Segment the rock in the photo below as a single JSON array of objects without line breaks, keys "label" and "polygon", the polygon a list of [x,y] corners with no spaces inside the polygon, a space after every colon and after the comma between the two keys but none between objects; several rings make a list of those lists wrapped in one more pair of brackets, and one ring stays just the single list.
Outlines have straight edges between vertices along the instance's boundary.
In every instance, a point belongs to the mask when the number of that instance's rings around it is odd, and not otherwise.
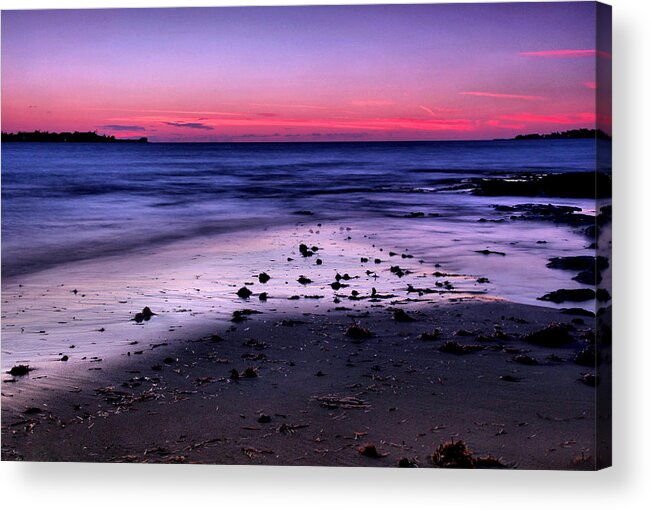
[{"label": "rock", "polygon": [[435,329],[430,332],[426,332],[419,335],[419,340],[424,341],[432,341],[437,340],[440,338],[441,334],[441,330],[439,329]]},{"label": "rock", "polygon": [[475,253],[479,253],[485,255],[489,255],[493,254],[495,255],[506,256],[506,253],[502,252],[485,249],[483,250],[475,250]]},{"label": "rock", "polygon": [[527,355],[518,355],[513,358],[514,362],[525,365],[537,365],[538,361],[534,358]]},{"label": "rock", "polygon": [[466,354],[484,349],[484,347],[480,345],[462,345],[457,342],[453,341],[448,341],[441,345],[438,350],[443,353],[447,353],[459,355]]},{"label": "rock", "polygon": [[237,294],[240,298],[245,299],[249,298],[252,294],[252,290],[251,292],[246,286],[242,286],[237,292]]},{"label": "rock", "polygon": [[358,451],[361,455],[372,458],[380,458],[385,457],[389,454],[381,454],[377,449],[375,445],[371,443],[368,443],[358,448]]},{"label": "rock", "polygon": [[264,284],[268,282],[271,278],[267,273],[263,272],[258,275],[258,279],[260,283]]},{"label": "rock", "polygon": [[406,274],[408,273],[402,269],[398,266],[397,265],[395,266],[391,266],[390,269],[391,272],[401,278],[402,277]]},{"label": "rock", "polygon": [[479,283],[490,283],[489,279],[485,277],[481,277],[476,280],[478,284]]},{"label": "rock", "polygon": [[257,422],[262,424],[269,423],[270,423],[272,419],[271,418],[269,415],[264,414],[260,414],[260,415],[257,420]]},{"label": "rock", "polygon": [[247,367],[242,374],[243,377],[249,378],[253,378],[258,377],[258,371],[256,368],[252,367]]},{"label": "rock", "polygon": [[602,280],[601,274],[596,272],[591,268],[590,270],[586,270],[582,271],[571,279],[573,280],[586,285],[595,285],[599,284]]},{"label": "rock", "polygon": [[306,284],[312,283],[312,280],[302,275],[297,280],[300,284],[304,285],[308,285]]},{"label": "rock", "polygon": [[9,370],[8,373],[13,376],[23,376],[28,375],[29,372],[33,370],[28,366],[30,365],[16,365]]},{"label": "rock", "polygon": [[266,301],[268,298],[268,294],[267,292],[263,292],[259,294],[259,300],[262,301]]},{"label": "rock", "polygon": [[493,178],[479,178],[471,179],[471,183],[475,186],[474,194],[486,196],[512,196],[535,197],[582,198],[606,198],[611,196],[611,189],[612,185],[611,176],[603,172],[567,172],[562,173],[542,175],[528,174],[518,174],[515,179]]},{"label": "rock", "polygon": [[582,316],[589,317],[595,317],[595,313],[591,311],[580,308],[563,308],[562,310],[561,308],[561,313],[565,314]]},{"label": "rock", "polygon": [[606,302],[611,300],[611,296],[609,292],[605,289],[603,288],[599,288],[596,292],[596,296],[597,300],[602,302]]},{"label": "rock", "polygon": [[499,377],[499,381],[500,380],[507,382],[519,382],[521,379],[512,375],[508,374],[507,375],[503,375]]},{"label": "rock", "polygon": [[367,339],[372,337],[373,333],[368,329],[362,327],[356,324],[353,324],[346,329],[345,335],[353,339],[358,340]]},{"label": "rock", "polygon": [[595,267],[598,271],[606,269],[609,265],[607,258],[601,256],[597,257],[591,256],[571,256],[567,257],[557,257],[551,258],[546,266],[550,268],[582,271],[587,270],[594,270]]},{"label": "rock", "polygon": [[316,247],[311,248],[313,249],[308,248],[308,246],[304,244],[300,244],[299,247],[299,251],[303,257],[310,257],[314,255],[314,251],[315,251],[319,249]]},{"label": "rock", "polygon": [[148,321],[150,320],[152,316],[156,315],[157,314],[153,313],[149,307],[144,307],[142,311],[138,313],[136,313],[133,319],[135,322],[140,323],[144,321]]},{"label": "rock", "polygon": [[399,322],[411,322],[415,321],[415,319],[406,313],[404,310],[400,309],[396,309],[393,313],[393,317],[394,321]]},{"label": "rock", "polygon": [[60,359],[60,361],[65,362],[69,360],[69,356],[67,355],[63,355]]},{"label": "rock", "polygon": [[322,259],[318,258],[317,258],[315,262],[317,266],[318,265],[322,265],[323,263]]},{"label": "rock", "polygon": [[544,301],[548,301],[556,303],[561,303],[567,301],[581,302],[595,299],[596,295],[594,290],[590,289],[561,289],[549,293],[537,299]]},{"label": "rock", "polygon": [[401,468],[413,468],[418,467],[417,463],[413,460],[410,459],[406,457],[404,457],[399,459],[397,465]]},{"label": "rock", "polygon": [[546,327],[538,331],[527,334],[522,337],[523,341],[547,347],[559,347],[567,344],[571,342],[572,338],[569,333],[570,327],[565,324],[551,323]]}]

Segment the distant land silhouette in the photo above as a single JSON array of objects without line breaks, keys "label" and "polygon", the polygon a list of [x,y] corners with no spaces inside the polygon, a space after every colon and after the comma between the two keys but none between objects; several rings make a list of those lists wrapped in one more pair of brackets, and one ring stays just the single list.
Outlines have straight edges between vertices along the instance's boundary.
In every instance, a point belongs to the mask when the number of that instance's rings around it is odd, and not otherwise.
[{"label": "distant land silhouette", "polygon": [[42,132],[37,130],[32,132],[2,133],[1,138],[3,142],[51,142],[94,143],[148,143],[147,137],[143,137],[135,139],[117,139],[111,135],[98,135],[97,132],[63,132],[59,133],[51,132]]},{"label": "distant land silhouette", "polygon": [[554,132],[547,134],[524,134],[518,135],[513,139],[518,140],[551,139],[599,139],[610,140],[611,136],[601,130],[583,128],[581,129],[577,129],[560,132]]}]

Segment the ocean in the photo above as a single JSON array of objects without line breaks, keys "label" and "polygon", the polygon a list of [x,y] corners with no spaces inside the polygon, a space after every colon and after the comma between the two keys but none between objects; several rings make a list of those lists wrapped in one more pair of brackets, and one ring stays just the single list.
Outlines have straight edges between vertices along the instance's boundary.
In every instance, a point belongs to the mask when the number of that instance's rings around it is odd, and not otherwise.
[{"label": "ocean", "polygon": [[[308,221],[342,224],[390,247],[409,251],[414,257],[437,262],[446,270],[489,278],[494,294],[519,302],[541,304],[536,298],[554,289],[583,287],[567,272],[546,268],[549,257],[587,254],[588,239],[573,227],[547,222],[511,221],[492,206],[528,203],[548,203],[580,207],[582,213],[595,214],[595,200],[475,196],[466,187],[470,179],[480,177],[509,177],[521,173],[550,173],[595,170],[595,140],[468,141],[464,142],[304,143],[84,144],[2,143],[2,271],[4,280],[77,261],[113,256],[192,239]],[[475,252],[486,249],[507,253],[505,257],[487,256]]]}]

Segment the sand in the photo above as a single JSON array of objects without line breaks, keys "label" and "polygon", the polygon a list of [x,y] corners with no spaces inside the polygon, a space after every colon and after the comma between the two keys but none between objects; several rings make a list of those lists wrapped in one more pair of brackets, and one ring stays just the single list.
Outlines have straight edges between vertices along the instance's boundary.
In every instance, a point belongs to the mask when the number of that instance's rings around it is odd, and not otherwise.
[{"label": "sand", "polygon": [[[597,367],[577,365],[575,355],[591,343],[596,319],[565,314],[557,308],[512,303],[492,294],[479,275],[449,275],[433,261],[410,259],[408,252],[378,246],[342,226],[297,223],[293,228],[217,237],[129,255],[76,263],[3,282],[3,372],[21,363],[33,369],[25,376],[2,375],[2,460],[140,462],[358,466],[395,466],[435,467],[431,455],[443,442],[463,440],[475,457],[491,455],[506,469],[593,469],[610,461],[594,430],[598,413],[595,387],[583,375],[597,373]],[[570,340],[557,348],[527,342],[526,335],[554,323],[567,325]],[[369,338],[352,338],[345,333],[353,324],[370,331]],[[148,322],[131,320],[146,305],[156,314]],[[608,370],[599,370],[599,388],[609,388]],[[468,347],[462,354],[451,352],[449,341]],[[236,295],[242,286],[253,292],[246,300]],[[604,349],[600,366],[610,366],[609,351]],[[264,285],[257,277],[263,270],[272,277]],[[378,451],[372,458],[359,451]],[[433,339],[420,336],[438,330]],[[331,288],[335,281],[350,287]]]}]

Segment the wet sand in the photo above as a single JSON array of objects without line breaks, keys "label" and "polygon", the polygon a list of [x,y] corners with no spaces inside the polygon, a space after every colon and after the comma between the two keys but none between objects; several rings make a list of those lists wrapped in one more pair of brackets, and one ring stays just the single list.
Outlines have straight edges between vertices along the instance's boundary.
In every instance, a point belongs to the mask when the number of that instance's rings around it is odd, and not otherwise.
[{"label": "wet sand", "polygon": [[[432,466],[432,453],[447,440],[464,441],[476,457],[491,455],[509,469],[594,469],[598,462],[595,428],[595,389],[583,375],[595,373],[595,367],[576,365],[574,356],[591,343],[595,318],[568,315],[555,308],[512,303],[493,295],[481,275],[450,274],[434,260],[413,259],[406,250],[378,246],[364,235],[341,225],[318,225],[317,220],[298,223],[294,228],[259,231],[250,235],[219,236],[124,257],[75,263],[3,282],[2,460],[145,462],[376,466]],[[527,341],[526,335],[552,323],[567,324],[567,341],[554,348]],[[147,305],[156,315],[146,322],[131,319]],[[22,363],[32,369],[26,376],[12,376],[5,372]],[[379,455],[370,458],[359,449],[371,442]],[[350,326],[367,329],[370,335],[353,335]],[[243,286],[253,293],[245,299],[236,294]],[[258,277],[263,271],[272,277],[264,284]],[[609,363],[608,352],[603,352],[602,363]]]}]

